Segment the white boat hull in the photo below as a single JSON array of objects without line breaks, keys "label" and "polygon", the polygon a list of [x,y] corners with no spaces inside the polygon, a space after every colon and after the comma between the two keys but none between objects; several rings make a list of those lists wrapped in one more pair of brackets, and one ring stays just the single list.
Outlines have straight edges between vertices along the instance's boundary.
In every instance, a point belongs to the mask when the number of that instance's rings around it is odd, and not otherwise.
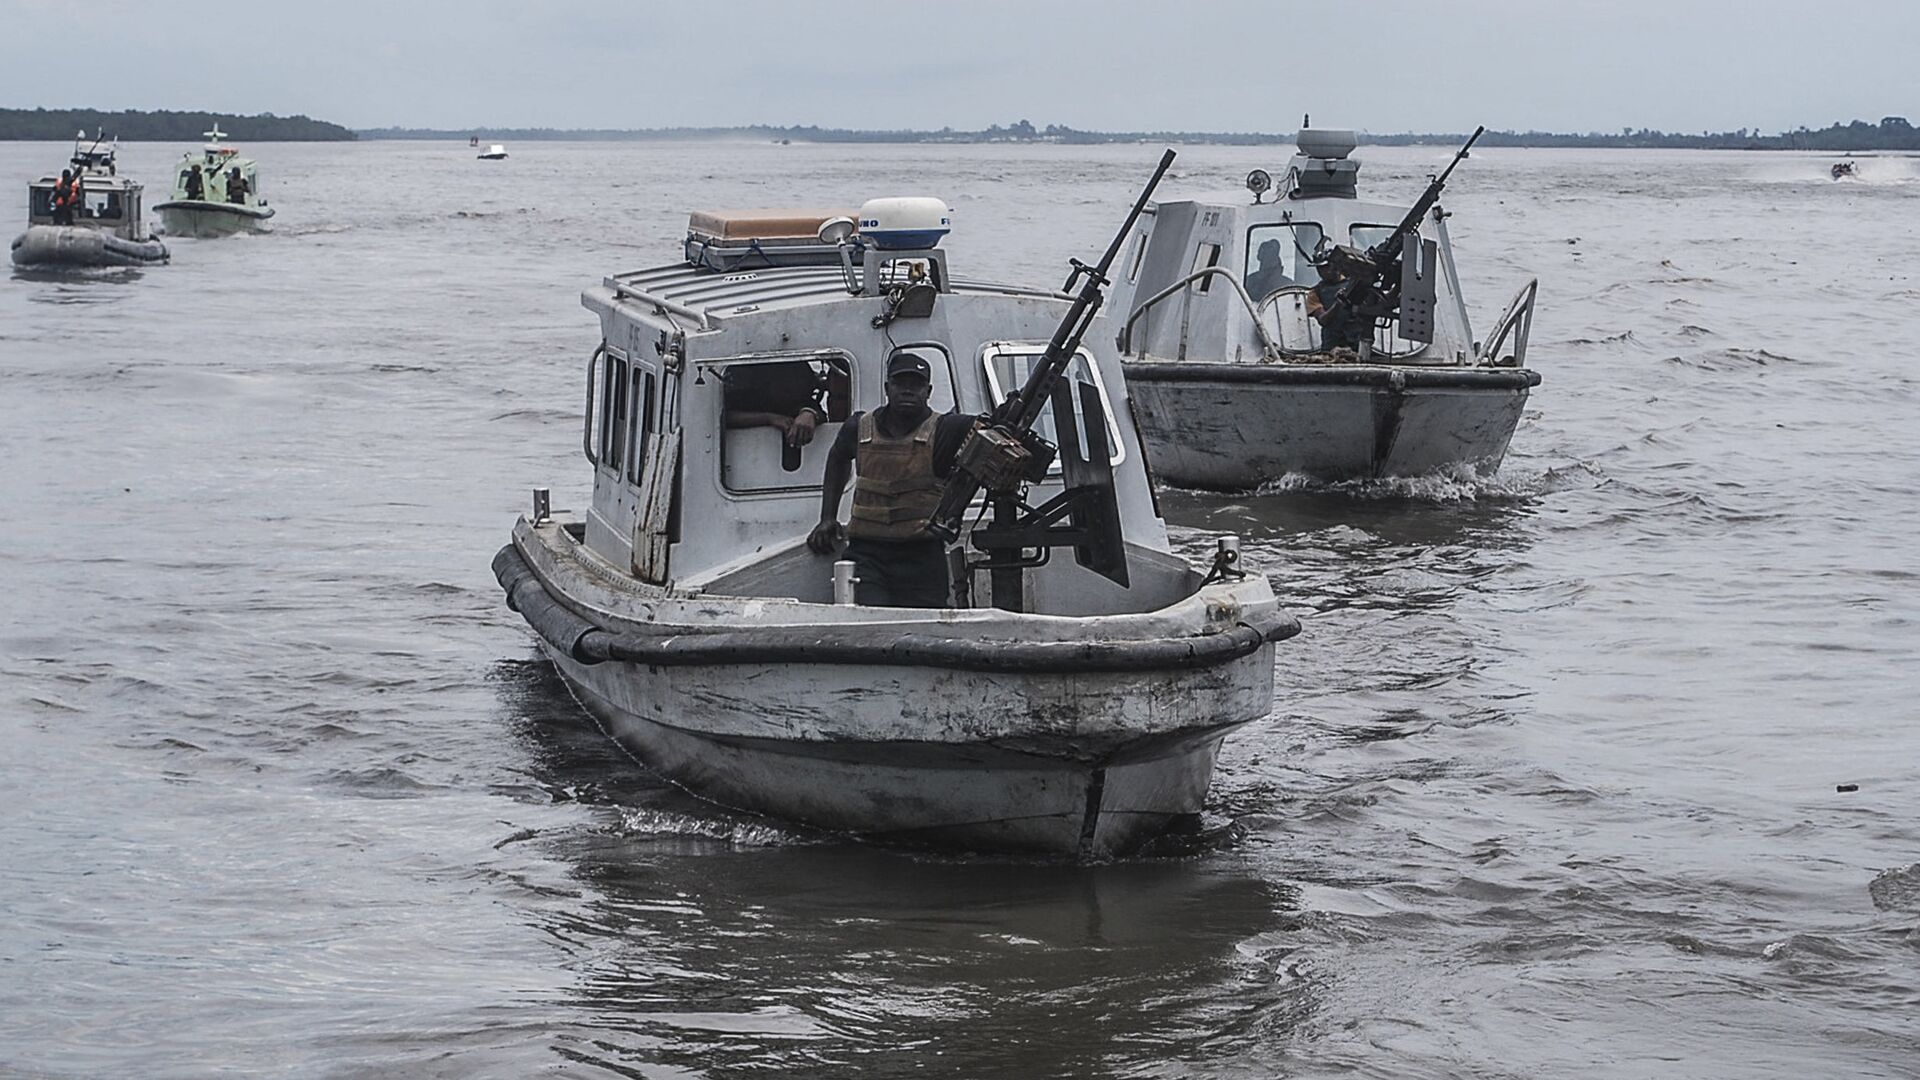
[{"label": "white boat hull", "polygon": [[[1168,612],[1072,619],[981,611],[909,611],[711,596],[649,598],[644,610],[678,632],[628,635],[660,663],[609,658],[605,643],[585,648],[582,627],[611,625],[623,599],[586,565],[575,565],[563,535],[523,524],[495,568],[567,683],[613,737],[655,772],[718,804],[887,841],[941,847],[1101,858],[1129,850],[1202,807],[1222,738],[1272,709],[1274,642],[1297,631],[1298,623],[1278,611],[1264,580],[1212,585]],[[1020,658],[1063,645],[1105,659],[1034,665],[1019,671]],[[1236,634],[1244,646],[1200,664],[1181,659],[1181,642],[1218,645]],[[1139,642],[1148,626],[1167,634],[1138,664],[1108,654]],[[685,663],[668,652],[701,641],[728,641]],[[982,661],[928,656],[948,646]],[[1127,640],[1102,639],[1103,626]],[[1024,628],[1033,641],[1008,640]],[[695,629],[704,617],[714,637]]]},{"label": "white boat hull", "polygon": [[125,239],[105,230],[80,226],[34,225],[12,241],[11,258],[15,265],[25,267],[112,267],[158,265],[168,261],[169,253],[165,245],[156,239],[137,241]]},{"label": "white boat hull", "polygon": [[170,236],[213,238],[242,233],[268,232],[268,221],[274,214],[273,208],[198,201],[176,201],[158,205],[155,209],[159,216],[163,231]]},{"label": "white boat hull", "polygon": [[[700,667],[648,673],[627,665],[582,665],[547,644],[545,649],[576,694],[615,740],[652,770],[712,802],[888,842],[956,849],[1106,857],[1137,847],[1180,817],[1200,813],[1220,742],[1237,723],[1138,741],[1106,751],[1099,760],[1076,760],[1065,741],[1050,752],[1023,753],[983,741],[937,742],[911,737],[918,725],[943,726],[940,719],[889,709],[896,739],[825,741],[717,732],[708,724],[730,711],[759,731],[776,732],[805,692],[757,666]],[[946,702],[969,711],[1002,706],[1032,716],[1069,703],[1077,710],[1114,704],[1123,695],[1152,694],[1151,678],[1118,680],[1097,693],[1098,703],[1062,687],[991,687],[969,680],[902,678],[900,670],[852,666],[835,672],[844,682],[802,708],[857,708],[879,696],[893,704]],[[1244,685],[1245,696],[1271,695],[1271,653],[1267,649],[1267,686]]]},{"label": "white boat hull", "polygon": [[1523,369],[1390,367],[1374,365],[1260,365],[1227,362],[1127,362],[1128,380],[1150,463],[1158,479],[1182,487],[1215,490],[1247,490],[1292,474],[1330,481],[1424,475],[1460,465],[1494,469],[1504,457],[1537,374]]}]

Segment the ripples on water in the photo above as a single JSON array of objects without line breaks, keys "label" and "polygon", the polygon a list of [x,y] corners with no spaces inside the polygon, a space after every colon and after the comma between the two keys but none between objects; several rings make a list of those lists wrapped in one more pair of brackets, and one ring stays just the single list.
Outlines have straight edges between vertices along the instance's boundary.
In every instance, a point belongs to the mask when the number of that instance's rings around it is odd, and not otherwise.
[{"label": "ripples on water", "polygon": [[[1326,487],[1288,479],[1243,496],[1164,495],[1177,543],[1199,555],[1219,530],[1238,533],[1307,630],[1281,651],[1274,717],[1228,741],[1200,840],[1097,868],[899,855],[712,808],[647,776],[593,729],[501,603],[486,566],[531,486],[579,505],[578,382],[596,330],[577,293],[611,270],[670,259],[689,206],[841,202],[913,189],[946,195],[963,227],[950,244],[960,273],[1049,283],[1103,242],[1154,156],[1141,148],[526,146],[495,167],[458,145],[256,146],[279,217],[275,236],[176,242],[173,266],[76,277],[15,273],[0,291],[0,558],[8,600],[0,638],[7,816],[0,818],[0,1071],[33,1075],[645,1076],[808,1075],[1908,1076],[1920,1056],[1914,671],[1916,484],[1912,159],[1863,159],[1862,182],[1829,182],[1824,159],[1781,155],[1480,151],[1447,195],[1473,315],[1484,323],[1529,275],[1543,279],[1533,358],[1545,376],[1500,473]],[[1221,188],[1277,155],[1193,147],[1168,194]],[[1405,195],[1444,150],[1366,150],[1365,182]],[[65,147],[0,143],[14,184],[57,162]],[[179,148],[134,145],[122,162],[153,184]]]}]

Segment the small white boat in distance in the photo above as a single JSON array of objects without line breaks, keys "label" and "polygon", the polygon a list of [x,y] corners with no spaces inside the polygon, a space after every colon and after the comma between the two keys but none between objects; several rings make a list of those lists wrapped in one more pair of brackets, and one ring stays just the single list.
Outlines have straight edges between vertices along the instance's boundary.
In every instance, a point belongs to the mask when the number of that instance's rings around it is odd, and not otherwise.
[{"label": "small white boat in distance", "polygon": [[508,154],[503,144],[491,144],[477,157],[482,160],[502,160],[507,158]]}]

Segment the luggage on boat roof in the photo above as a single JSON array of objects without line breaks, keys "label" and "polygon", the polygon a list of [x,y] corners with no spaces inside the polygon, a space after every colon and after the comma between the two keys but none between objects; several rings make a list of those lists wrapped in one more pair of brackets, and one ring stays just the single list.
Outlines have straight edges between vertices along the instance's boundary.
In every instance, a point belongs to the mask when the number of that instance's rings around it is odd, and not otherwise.
[{"label": "luggage on boat roof", "polygon": [[698,211],[690,214],[684,252],[688,265],[723,272],[787,266],[841,265],[840,240],[856,230],[855,241],[886,251],[933,249],[951,229],[951,212],[942,199],[926,197],[892,197],[867,200],[858,211],[782,208]]},{"label": "luggage on boat roof", "polygon": [[822,230],[837,218],[851,225],[856,215],[850,210],[776,208],[697,211],[690,214],[684,249],[687,264],[722,272],[769,267],[808,265],[836,265],[840,262],[837,245],[822,242]]}]

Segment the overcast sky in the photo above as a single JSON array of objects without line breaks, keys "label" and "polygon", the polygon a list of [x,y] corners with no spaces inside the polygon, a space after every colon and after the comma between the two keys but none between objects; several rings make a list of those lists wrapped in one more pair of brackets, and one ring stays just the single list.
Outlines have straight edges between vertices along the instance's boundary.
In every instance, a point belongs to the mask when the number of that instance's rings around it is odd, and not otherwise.
[{"label": "overcast sky", "polygon": [[180,4],[109,0],[0,0],[0,106],[171,109],[302,114],[355,127],[651,127],[799,124],[854,128],[976,129],[1023,119],[1100,130],[1292,131],[1305,111],[1319,124],[1385,132],[1493,129],[1614,130],[1626,126],[1692,131],[1755,127],[1768,132],[1892,114],[1920,120],[1920,0],[1430,0],[1055,2],[1051,0],[654,2],[329,0]]}]

